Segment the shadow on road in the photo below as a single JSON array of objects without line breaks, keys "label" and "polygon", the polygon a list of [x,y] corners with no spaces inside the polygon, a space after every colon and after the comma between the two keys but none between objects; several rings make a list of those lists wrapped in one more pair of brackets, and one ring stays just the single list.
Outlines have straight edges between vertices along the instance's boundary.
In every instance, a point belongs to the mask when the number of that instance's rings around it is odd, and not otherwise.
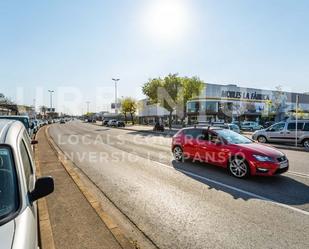
[{"label": "shadow on road", "polygon": [[[271,177],[254,176],[246,179],[238,179],[230,175],[226,169],[204,163],[188,161],[184,162],[184,163],[173,161],[172,164],[174,168],[187,176],[207,185],[209,189],[214,189],[228,193],[235,199],[242,198],[240,199],[248,200],[254,198],[258,198],[227,187],[214,182],[214,181],[258,195],[259,195],[277,202],[289,205],[302,205],[309,204],[309,186],[305,183],[292,178],[287,174],[279,175]],[[197,177],[191,174],[195,174],[204,178]],[[309,179],[305,179],[305,182],[309,183]]]},{"label": "shadow on road", "polygon": [[107,131],[111,129],[108,128],[105,128],[101,129],[97,129],[94,131]]}]

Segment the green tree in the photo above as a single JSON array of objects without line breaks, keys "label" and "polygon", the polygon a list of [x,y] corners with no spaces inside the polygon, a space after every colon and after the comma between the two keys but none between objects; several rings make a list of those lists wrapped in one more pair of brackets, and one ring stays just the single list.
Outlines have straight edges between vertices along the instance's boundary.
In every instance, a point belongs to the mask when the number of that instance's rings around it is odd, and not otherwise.
[{"label": "green tree", "polygon": [[203,88],[204,83],[200,79],[196,77],[189,78],[187,77],[179,77],[178,74],[170,74],[163,78],[157,78],[151,79],[143,85],[142,92],[149,98],[152,103],[157,103],[161,106],[165,108],[169,113],[169,128],[171,128],[172,122],[172,114],[175,109],[177,114],[183,121],[186,111],[186,104],[188,100],[195,96],[198,96],[200,92]]},{"label": "green tree", "polygon": [[186,104],[188,101],[189,100],[195,97],[198,97],[202,91],[205,87],[206,86],[204,82],[197,77],[195,76],[191,78],[186,77],[182,78],[183,94],[184,109],[184,113],[183,118],[185,118],[187,114],[186,111]]},{"label": "green tree", "polygon": [[127,98],[122,99],[121,104],[121,110],[125,117],[125,121],[126,121],[127,113],[129,113],[131,118],[132,123],[134,126],[134,116],[136,112],[137,108],[137,105],[136,100],[130,97],[125,97]]},{"label": "green tree", "polygon": [[177,74],[170,74],[163,79],[159,78],[151,79],[146,83],[143,86],[142,90],[145,95],[149,98],[152,103],[159,103],[163,107],[169,112],[169,128],[171,128],[172,120],[172,115],[173,111],[177,108],[177,104],[179,103],[179,99],[180,95],[178,94],[181,89],[182,84],[181,79]]}]

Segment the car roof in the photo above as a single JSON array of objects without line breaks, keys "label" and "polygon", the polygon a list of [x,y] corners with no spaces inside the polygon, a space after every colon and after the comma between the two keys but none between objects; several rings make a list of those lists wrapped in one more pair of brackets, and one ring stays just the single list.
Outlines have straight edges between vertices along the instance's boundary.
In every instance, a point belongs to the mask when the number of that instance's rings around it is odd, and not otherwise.
[{"label": "car roof", "polygon": [[221,130],[224,128],[212,126],[206,126],[208,127],[202,126],[203,127],[199,126],[191,126],[193,127],[188,127],[181,129],[184,130],[193,129],[197,129],[212,130]]},{"label": "car roof", "polygon": [[12,118],[29,118],[29,116],[25,115],[0,115],[0,118],[3,119],[7,118],[11,119]]},{"label": "car roof", "polygon": [[[298,119],[297,122],[309,122],[309,120],[307,119]],[[293,123],[297,121],[295,120],[288,120],[287,123],[291,123],[292,122]]]},{"label": "car roof", "polygon": [[[13,143],[11,142],[17,139],[12,139],[12,134],[16,138],[21,129],[24,129],[24,125],[19,121],[6,119],[0,119],[0,144],[8,144]],[[11,134],[9,137],[8,134]]]}]

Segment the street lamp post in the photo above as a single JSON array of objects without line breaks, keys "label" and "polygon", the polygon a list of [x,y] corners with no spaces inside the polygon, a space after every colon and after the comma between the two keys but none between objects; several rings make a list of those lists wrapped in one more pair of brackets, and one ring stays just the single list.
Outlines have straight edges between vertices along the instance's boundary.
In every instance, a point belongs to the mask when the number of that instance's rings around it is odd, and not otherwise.
[{"label": "street lamp post", "polygon": [[52,96],[54,92],[54,90],[48,90],[48,91],[50,94],[50,112],[52,112]]},{"label": "street lamp post", "polygon": [[117,100],[117,82],[121,79],[112,78],[113,82],[114,80],[115,86],[115,113],[117,114],[118,113]]},{"label": "street lamp post", "polygon": [[295,120],[296,118],[295,122],[296,120],[295,125],[295,145],[297,148],[298,144],[298,112],[299,100],[299,96],[297,93],[296,98],[296,99],[295,103],[296,101],[295,105],[296,104],[295,108],[296,106],[295,111],[296,115]]}]

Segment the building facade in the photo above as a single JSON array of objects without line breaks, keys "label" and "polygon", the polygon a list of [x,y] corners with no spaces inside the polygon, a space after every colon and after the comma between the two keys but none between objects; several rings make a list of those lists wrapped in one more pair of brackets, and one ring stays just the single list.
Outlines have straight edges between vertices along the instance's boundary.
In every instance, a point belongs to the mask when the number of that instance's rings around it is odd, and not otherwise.
[{"label": "building facade", "polygon": [[223,85],[207,83],[199,98],[193,99],[187,102],[187,109],[188,122],[191,123],[202,121],[223,121],[227,122],[248,120],[253,121],[278,121],[295,116],[297,96],[299,101],[298,112],[303,118],[309,118],[309,95],[281,91],[280,89],[275,91],[251,88],[238,87],[237,85]]},{"label": "building facade", "polygon": [[[161,122],[163,123],[167,121],[169,116],[169,112],[158,104],[151,104],[149,100],[147,99],[143,99],[137,102],[137,111],[136,115],[138,119],[138,123],[141,124],[148,124],[152,125],[156,123],[157,122]],[[173,112],[173,119],[175,120],[177,119],[176,114],[176,112]]]}]

